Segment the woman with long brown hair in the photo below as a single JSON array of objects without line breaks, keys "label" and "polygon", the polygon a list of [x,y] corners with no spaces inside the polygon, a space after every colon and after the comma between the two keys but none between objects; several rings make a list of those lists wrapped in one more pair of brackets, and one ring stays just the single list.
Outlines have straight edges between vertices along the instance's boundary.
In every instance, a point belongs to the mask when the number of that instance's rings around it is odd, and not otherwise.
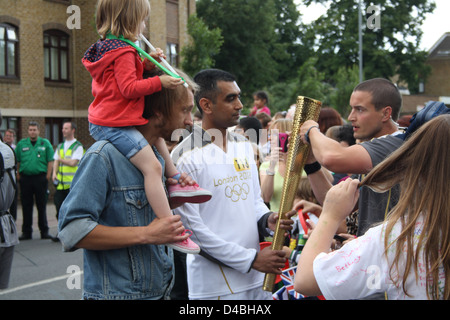
[{"label": "woman with long brown hair", "polygon": [[[329,299],[360,299],[375,293],[385,292],[387,299],[450,299],[450,168],[448,160],[450,156],[450,115],[442,115],[427,122],[402,145],[398,150],[372,170],[360,184],[358,180],[349,179],[335,186],[328,192],[319,221],[311,235],[300,257],[299,268],[295,281],[296,290],[307,295],[323,295]],[[398,184],[401,190],[398,203],[388,214],[383,223],[368,230],[366,234],[348,243],[338,250],[330,253],[330,246],[336,230],[340,223],[352,209],[358,198],[358,186],[365,185],[377,191],[386,191]]]}]

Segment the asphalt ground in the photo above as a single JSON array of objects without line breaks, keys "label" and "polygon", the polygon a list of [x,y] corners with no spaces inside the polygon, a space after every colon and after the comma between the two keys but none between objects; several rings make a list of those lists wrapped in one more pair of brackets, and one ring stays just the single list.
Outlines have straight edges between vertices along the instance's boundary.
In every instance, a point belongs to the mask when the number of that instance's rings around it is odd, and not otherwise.
[{"label": "asphalt ground", "polygon": [[[33,238],[30,240],[22,240],[15,248],[9,286],[9,288],[0,291],[0,300],[80,300],[82,295],[83,267],[82,249],[71,253],[63,252],[61,243],[46,239],[41,239],[39,229],[37,225],[37,210],[34,206],[33,215]],[[48,224],[50,229],[49,233],[54,237],[57,233],[57,227],[56,210],[54,205],[50,200],[47,206],[47,214]],[[17,211],[17,219],[16,223],[18,232],[21,236],[22,222],[22,209],[19,204]]]}]

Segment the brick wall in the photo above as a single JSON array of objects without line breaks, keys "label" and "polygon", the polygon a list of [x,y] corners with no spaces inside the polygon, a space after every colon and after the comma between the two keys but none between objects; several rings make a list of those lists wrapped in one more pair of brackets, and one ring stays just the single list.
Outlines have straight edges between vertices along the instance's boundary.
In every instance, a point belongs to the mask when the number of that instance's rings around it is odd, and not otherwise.
[{"label": "brick wall", "polygon": [[[0,0],[0,23],[7,23],[12,24],[19,28],[20,81],[10,81],[0,80],[0,108],[4,117],[20,117],[21,123],[17,138],[26,137],[27,124],[31,120],[41,122],[41,136],[45,136],[45,118],[69,118],[76,122],[78,127],[77,137],[83,144],[90,146],[93,142],[88,131],[87,110],[93,98],[91,92],[91,78],[89,74],[81,64],[81,58],[90,45],[98,39],[95,28],[95,9],[97,0]],[[56,29],[66,32],[70,37],[70,84],[50,84],[44,82],[44,68],[43,31],[50,29]],[[147,37],[155,47],[166,49],[167,32],[166,21],[166,0],[154,0],[150,0],[152,10],[148,27]],[[181,47],[187,43],[188,39],[186,28],[188,14],[195,12],[195,0],[167,0],[178,4],[179,18],[178,17],[179,37],[178,41]],[[66,11],[68,6],[73,4],[78,6],[81,10],[81,29],[69,30],[66,25],[69,15]]]},{"label": "brick wall", "polygon": [[429,95],[450,96],[450,60],[449,58],[444,58],[440,59],[437,58],[426,61],[432,68],[432,73],[428,78],[425,85],[425,93]]},{"label": "brick wall", "polygon": [[422,108],[423,108],[428,101],[439,101],[440,97],[439,96],[429,95],[405,95],[401,98],[403,98],[403,103],[401,113],[403,115],[410,115],[414,114]]}]

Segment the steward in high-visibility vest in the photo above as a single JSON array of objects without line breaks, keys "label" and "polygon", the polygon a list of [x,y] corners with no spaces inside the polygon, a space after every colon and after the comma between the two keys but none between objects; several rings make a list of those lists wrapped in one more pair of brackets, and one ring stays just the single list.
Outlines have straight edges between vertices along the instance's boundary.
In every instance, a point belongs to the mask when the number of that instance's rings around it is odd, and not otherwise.
[{"label": "steward in high-visibility vest", "polygon": [[[78,165],[74,166],[69,166],[64,164],[60,161],[57,173],[57,183],[56,190],[66,190],[70,189],[70,187],[77,169],[78,169]],[[57,148],[59,153],[59,159],[72,159],[73,151],[79,147],[83,148],[83,145],[79,141],[75,141],[69,148],[65,154],[64,149],[64,143],[59,144]],[[84,155],[84,148],[83,153]],[[55,184],[56,186],[56,181]]]}]

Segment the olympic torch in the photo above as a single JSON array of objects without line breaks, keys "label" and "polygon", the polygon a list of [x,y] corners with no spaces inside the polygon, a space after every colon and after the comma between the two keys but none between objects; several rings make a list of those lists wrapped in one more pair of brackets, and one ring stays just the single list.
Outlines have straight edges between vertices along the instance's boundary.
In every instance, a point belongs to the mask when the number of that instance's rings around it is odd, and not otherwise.
[{"label": "olympic torch", "polygon": [[[286,218],[286,214],[292,210],[294,198],[296,193],[308,154],[310,150],[309,145],[303,143],[300,134],[300,129],[304,122],[308,120],[318,121],[321,106],[321,102],[307,97],[298,96],[295,113],[293,120],[293,127],[289,141],[289,146],[286,170],[279,209],[279,217],[277,226],[275,231],[271,248],[274,250],[282,250],[284,242],[284,235],[285,231],[280,228],[280,221]],[[263,290],[272,292],[277,274],[266,274],[263,286]]]}]

